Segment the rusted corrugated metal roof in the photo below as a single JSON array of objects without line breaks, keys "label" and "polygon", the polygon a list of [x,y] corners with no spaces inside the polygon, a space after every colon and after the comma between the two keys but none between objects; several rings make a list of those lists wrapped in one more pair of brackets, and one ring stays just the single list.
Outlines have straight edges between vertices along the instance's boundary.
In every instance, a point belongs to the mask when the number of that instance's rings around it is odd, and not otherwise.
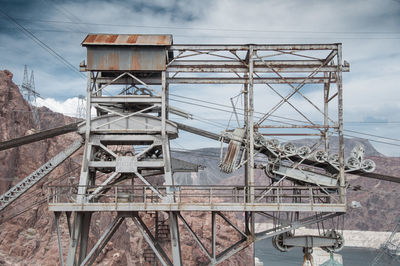
[{"label": "rusted corrugated metal roof", "polygon": [[127,46],[134,45],[157,46],[168,46],[172,44],[172,35],[150,35],[128,34],[89,34],[82,43],[82,46],[97,45],[120,45]]}]

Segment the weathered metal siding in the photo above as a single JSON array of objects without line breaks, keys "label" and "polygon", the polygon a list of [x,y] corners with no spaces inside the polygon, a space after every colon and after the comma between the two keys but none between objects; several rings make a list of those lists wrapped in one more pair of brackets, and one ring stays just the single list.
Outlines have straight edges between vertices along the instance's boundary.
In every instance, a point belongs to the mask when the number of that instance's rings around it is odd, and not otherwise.
[{"label": "weathered metal siding", "polygon": [[164,47],[134,46],[129,47],[119,46],[102,46],[87,46],[87,70],[104,71],[113,71],[117,70],[126,71],[161,71],[166,69],[166,52]]}]

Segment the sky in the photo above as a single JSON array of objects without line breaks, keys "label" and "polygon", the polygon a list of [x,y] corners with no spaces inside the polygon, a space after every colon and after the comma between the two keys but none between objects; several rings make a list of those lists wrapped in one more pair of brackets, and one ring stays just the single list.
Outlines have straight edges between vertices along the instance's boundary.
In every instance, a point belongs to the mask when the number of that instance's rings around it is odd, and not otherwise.
[{"label": "sky", "polygon": [[[80,44],[88,33],[173,34],[174,44],[213,43],[227,43],[231,44],[250,43],[262,44],[279,43],[343,43],[343,58],[350,63],[350,73],[343,73],[344,101],[344,117],[346,133],[349,137],[355,136],[368,138],[376,142],[370,142],[382,153],[389,156],[400,156],[400,143],[398,133],[400,129],[400,0],[333,0],[329,1],[311,0],[289,1],[285,0],[267,1],[250,0],[244,1],[233,0],[175,1],[171,0],[141,1],[104,1],[14,0],[0,0],[0,69],[7,69],[14,73],[14,83],[22,84],[24,64],[34,71],[36,89],[43,99],[38,99],[38,103],[58,112],[74,116],[79,95],[85,93],[86,81],[76,70],[80,62],[84,60],[86,51]],[[177,87],[171,86],[171,93],[230,105],[230,99],[240,91],[240,87],[230,86],[209,87],[203,86]],[[208,120],[208,124],[193,120],[187,123],[216,132],[227,126],[230,115],[212,114],[211,110],[171,100],[171,104]],[[203,138],[193,139],[193,135],[181,134],[181,138],[172,142],[172,147],[188,149],[219,145]],[[274,99],[266,89],[257,100],[258,111],[265,112],[271,103],[268,99]],[[12,20],[23,26],[42,42],[41,46],[21,32]],[[43,48],[43,44],[69,62],[75,70],[68,66],[50,52]],[[376,136],[361,135],[350,131],[360,132]],[[216,126],[210,125],[210,116]],[[313,96],[312,90],[306,95]]]}]

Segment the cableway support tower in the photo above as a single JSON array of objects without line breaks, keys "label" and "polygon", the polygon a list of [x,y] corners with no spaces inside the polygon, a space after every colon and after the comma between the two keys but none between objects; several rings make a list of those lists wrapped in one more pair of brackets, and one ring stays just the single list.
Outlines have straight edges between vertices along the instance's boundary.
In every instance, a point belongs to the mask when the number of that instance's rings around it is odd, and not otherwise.
[{"label": "cableway support tower", "polygon": [[[124,220],[132,220],[162,265],[182,265],[179,224],[185,228],[198,245],[210,265],[218,264],[259,240],[271,237],[275,247],[282,251],[295,247],[321,247],[330,252],[339,250],[343,245],[343,239],[336,227],[314,236],[299,236],[294,233],[296,228],[329,221],[339,222],[346,209],[346,172],[373,171],[374,163],[364,159],[362,147],[356,148],[347,159],[344,154],[343,131],[343,101],[342,72],[349,72],[349,64],[342,59],[342,45],[338,43],[330,44],[196,45],[173,44],[171,35],[137,35],[89,34],[81,44],[87,49],[87,60],[81,64],[81,70],[89,72],[86,93],[86,118],[77,128],[84,140],[84,152],[79,182],[72,189],[61,186],[49,187],[49,209],[55,213],[58,226],[61,213],[74,214],[69,242],[68,255],[65,259],[60,245],[60,260],[67,265],[91,265]],[[206,85],[239,86],[244,105],[240,126],[223,132],[216,137],[228,149],[221,149],[220,170],[230,173],[244,166],[244,183],[237,186],[214,184],[203,186],[188,186],[176,184],[174,177],[177,167],[170,155],[170,140],[178,138],[178,128],[206,137],[215,138],[215,134],[194,128],[181,126],[169,119],[171,114],[183,115],[169,103],[169,92],[174,84],[186,84],[187,90]],[[198,236],[187,221],[187,214],[195,211],[209,214],[211,227],[210,248]],[[148,212],[166,216],[169,229],[170,249],[165,250],[158,240],[158,236],[143,218]],[[89,232],[93,212],[113,214],[113,220],[93,246],[89,246]],[[223,250],[218,245],[218,222],[222,219],[239,239]],[[274,137],[312,137],[313,144],[299,147],[289,142],[280,143]],[[272,120],[281,110],[293,112],[299,123],[283,123]],[[263,98],[275,99],[277,103],[267,105],[268,110],[259,117],[254,113]],[[256,232],[255,223],[260,217],[271,219],[271,228]],[[256,185],[256,171],[263,171],[270,181],[270,185]],[[329,141],[334,133],[337,137],[339,149],[332,154]],[[237,224],[227,213],[243,214],[244,220]],[[180,162],[189,173],[196,168],[185,162]],[[316,97],[309,97],[309,90],[315,92]]]}]

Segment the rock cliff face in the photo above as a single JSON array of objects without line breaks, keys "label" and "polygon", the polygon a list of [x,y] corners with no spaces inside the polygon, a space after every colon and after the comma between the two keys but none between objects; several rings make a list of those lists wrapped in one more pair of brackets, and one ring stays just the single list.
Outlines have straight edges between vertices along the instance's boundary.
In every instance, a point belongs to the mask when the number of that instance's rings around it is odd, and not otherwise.
[{"label": "rock cliff face", "polygon": [[[56,264],[56,244],[54,236],[53,215],[47,211],[46,200],[46,186],[53,184],[67,182],[69,177],[79,173],[79,167],[75,161],[79,161],[79,152],[72,158],[68,159],[47,178],[37,184],[0,214],[2,221],[0,235],[0,265],[23,265],[28,263],[37,265],[42,264],[52,265]],[[38,109],[40,124],[35,123],[32,113],[32,108],[22,97],[17,86],[12,81],[12,75],[8,70],[0,71],[0,141],[8,140],[33,133],[40,129],[48,129],[73,122],[75,119],[55,113],[44,107]],[[66,135],[45,140],[0,152],[0,193],[3,193],[68,146],[79,137],[74,132]]]},{"label": "rock cliff face", "polygon": [[[51,174],[16,201],[0,214],[1,225],[0,236],[0,265],[59,265],[57,237],[55,229],[54,215],[47,210],[46,197],[48,186],[59,184],[69,184],[78,180],[70,178],[79,175],[82,154],[79,150],[75,155],[68,159]],[[43,130],[74,122],[74,118],[55,113],[46,108],[39,108],[40,125],[35,124],[32,114],[32,108],[22,97],[17,87],[12,81],[12,75],[8,70],[0,71],[0,142],[33,133],[39,129]],[[74,132],[69,134],[49,139],[0,152],[0,193],[3,193],[58,153],[63,150],[79,137]],[[100,265],[146,265],[143,256],[144,251],[148,246],[131,219],[126,219],[95,262]],[[180,226],[181,243],[185,265],[197,265],[205,261],[205,256],[181,223]],[[205,246],[210,248],[211,238],[210,214],[205,213],[184,213],[183,215],[195,232],[198,232]],[[111,223],[113,214],[104,214],[94,213],[92,217],[89,247],[93,246],[106,227]],[[217,244],[218,251],[239,238],[223,221],[219,221]],[[246,265],[252,258],[252,249],[246,249],[227,261],[222,265]],[[66,218],[63,214],[60,218],[63,250],[65,256],[68,249],[68,231]],[[152,228],[153,218],[148,214],[142,214],[142,219]],[[232,220],[239,224],[235,217],[231,215]],[[167,251],[168,246],[164,245]]]},{"label": "rock cliff face", "polygon": [[[0,71],[0,141],[4,141],[34,133],[40,128],[44,130],[73,122],[75,119],[56,113],[52,112],[47,108],[43,107],[38,109],[40,120],[40,125],[36,124],[32,115],[32,107],[24,100],[19,91],[17,86],[12,82],[12,74],[8,71]],[[28,175],[35,169],[72,143],[78,136],[73,134],[69,134],[64,136],[46,140],[0,152],[0,193],[5,192],[17,179]]]}]

